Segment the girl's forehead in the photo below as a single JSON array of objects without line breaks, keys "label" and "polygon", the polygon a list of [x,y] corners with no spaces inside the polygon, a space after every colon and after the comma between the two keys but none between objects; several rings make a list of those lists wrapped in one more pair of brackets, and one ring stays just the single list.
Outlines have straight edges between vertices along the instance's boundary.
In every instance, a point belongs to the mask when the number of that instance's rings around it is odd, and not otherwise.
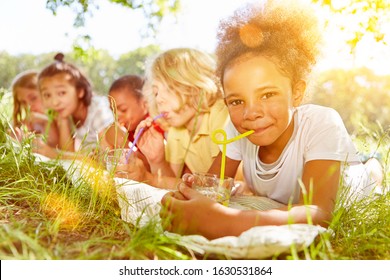
[{"label": "girl's forehead", "polygon": [[270,62],[276,65],[276,58],[274,57],[270,57],[270,56],[263,53],[247,52],[230,60],[230,62],[226,65],[225,70],[225,71],[235,66],[249,61],[250,60],[265,60]]},{"label": "girl's forehead", "polygon": [[71,75],[67,73],[58,73],[56,74],[51,76],[43,77],[40,80],[41,84],[44,80],[44,82],[50,81],[65,82],[72,82],[73,79]]},{"label": "girl's forehead", "polygon": [[274,61],[265,56],[253,56],[249,57],[246,57],[234,64],[226,68],[224,72],[223,82],[224,92],[225,96],[231,94],[235,94],[253,92],[262,92],[274,88],[286,90],[290,89],[292,85],[292,81],[286,74],[282,72],[280,68]]},{"label": "girl's forehead", "polygon": [[[230,72],[242,71],[241,67],[242,68],[246,69],[250,64],[251,66],[249,71],[254,71],[255,69],[253,67],[261,68],[267,72],[267,73],[271,73],[283,76],[286,78],[290,79],[289,75],[283,70],[277,58],[265,54],[255,53],[250,53],[250,52],[242,55],[231,60],[226,66],[223,73],[223,82],[225,82],[226,74]],[[237,75],[233,74],[233,78]],[[232,77],[231,75],[228,76]]]},{"label": "girl's forehead", "polygon": [[117,102],[133,102],[131,103],[138,102],[139,97],[138,99],[136,96],[136,92],[135,94],[134,89],[124,88],[116,90],[115,90],[111,92],[110,93],[109,95]]}]

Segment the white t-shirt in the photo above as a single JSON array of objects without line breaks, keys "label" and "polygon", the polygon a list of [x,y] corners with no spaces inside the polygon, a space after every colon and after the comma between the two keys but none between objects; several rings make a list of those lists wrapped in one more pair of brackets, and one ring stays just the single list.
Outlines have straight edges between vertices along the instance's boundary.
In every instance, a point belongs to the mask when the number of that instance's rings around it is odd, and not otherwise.
[{"label": "white t-shirt", "polygon": [[99,140],[99,133],[101,132],[114,122],[114,115],[110,107],[109,101],[107,96],[100,96],[94,95],[91,100],[91,104],[88,106],[88,110],[86,119],[83,125],[77,128],[75,134],[75,150],[78,150],[82,147],[84,150],[86,148],[92,150],[98,146]]},{"label": "white t-shirt", "polygon": [[[305,163],[312,160],[334,160],[343,162],[344,166],[355,164],[361,164],[356,150],[339,114],[333,109],[316,105],[308,104],[296,108],[294,115],[294,132],[289,142],[284,149],[279,159],[274,164],[265,164],[261,162],[258,156],[260,147],[253,144],[247,138],[243,138],[237,141],[227,145],[227,157],[236,160],[242,160],[244,176],[248,185],[257,195],[265,196],[288,205],[290,197],[294,198],[291,202],[296,203],[299,201],[300,191],[299,179],[301,179]],[[226,129],[228,140],[240,134],[229,120]]]}]

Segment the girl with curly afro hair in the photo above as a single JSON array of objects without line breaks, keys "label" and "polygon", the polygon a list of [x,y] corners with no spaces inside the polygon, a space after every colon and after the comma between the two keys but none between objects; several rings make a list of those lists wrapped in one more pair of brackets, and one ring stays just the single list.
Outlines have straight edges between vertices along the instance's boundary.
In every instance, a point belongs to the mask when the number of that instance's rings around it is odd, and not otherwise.
[{"label": "girl with curly afro hair", "polygon": [[[266,197],[285,205],[279,208],[262,211],[258,210],[240,210],[226,207],[204,197],[191,188],[191,176],[187,176],[177,192],[167,194],[162,198],[163,209],[161,213],[162,218],[169,217],[165,229],[186,234],[200,234],[211,239],[223,236],[236,236],[255,226],[278,225],[293,223],[310,223],[327,227],[331,220],[340,180],[349,180],[344,171],[351,165],[362,166],[354,146],[339,114],[334,109],[310,104],[301,105],[306,88],[306,80],[320,53],[321,32],[314,10],[303,2],[282,0],[284,1],[266,1],[256,5],[250,4],[238,10],[230,17],[220,23],[216,53],[218,62],[217,71],[223,87],[225,103],[228,108],[231,122],[225,127],[228,140],[249,131],[253,132],[249,136],[227,145],[225,175],[233,178],[241,161],[247,186],[254,195]],[[214,174],[220,174],[222,154],[221,152],[208,171]],[[362,175],[357,181],[362,189],[367,186],[368,176]]]}]

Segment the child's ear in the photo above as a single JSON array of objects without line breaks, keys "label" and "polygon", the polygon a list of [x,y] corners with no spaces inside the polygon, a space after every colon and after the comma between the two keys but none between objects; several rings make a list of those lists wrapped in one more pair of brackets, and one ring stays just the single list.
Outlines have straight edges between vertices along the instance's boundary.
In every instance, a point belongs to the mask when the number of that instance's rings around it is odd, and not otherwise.
[{"label": "child's ear", "polygon": [[296,107],[300,105],[303,99],[305,93],[306,87],[306,83],[304,80],[300,80],[294,85],[293,90],[293,106]]},{"label": "child's ear", "polygon": [[81,99],[84,97],[84,93],[85,95],[84,89],[80,89],[78,93],[78,98]]},{"label": "child's ear", "polygon": [[146,111],[150,110],[149,109],[149,105],[147,100],[145,99],[141,99],[140,102],[141,107]]}]

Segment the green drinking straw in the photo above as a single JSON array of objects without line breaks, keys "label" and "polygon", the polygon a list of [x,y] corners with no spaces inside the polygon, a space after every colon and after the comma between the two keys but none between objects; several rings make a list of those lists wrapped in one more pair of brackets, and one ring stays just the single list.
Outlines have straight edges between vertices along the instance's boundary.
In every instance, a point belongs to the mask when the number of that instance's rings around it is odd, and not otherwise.
[{"label": "green drinking straw", "polygon": [[[213,142],[218,145],[222,145],[222,158],[221,162],[220,179],[220,184],[222,187],[225,174],[224,176],[225,172],[226,152],[226,145],[242,138],[248,136],[254,132],[254,130],[250,130],[244,133],[230,139],[227,139],[227,135],[225,131],[222,129],[218,129],[213,132],[211,137]],[[218,140],[216,136],[217,134],[221,134],[223,135],[223,139],[222,140]]]}]

